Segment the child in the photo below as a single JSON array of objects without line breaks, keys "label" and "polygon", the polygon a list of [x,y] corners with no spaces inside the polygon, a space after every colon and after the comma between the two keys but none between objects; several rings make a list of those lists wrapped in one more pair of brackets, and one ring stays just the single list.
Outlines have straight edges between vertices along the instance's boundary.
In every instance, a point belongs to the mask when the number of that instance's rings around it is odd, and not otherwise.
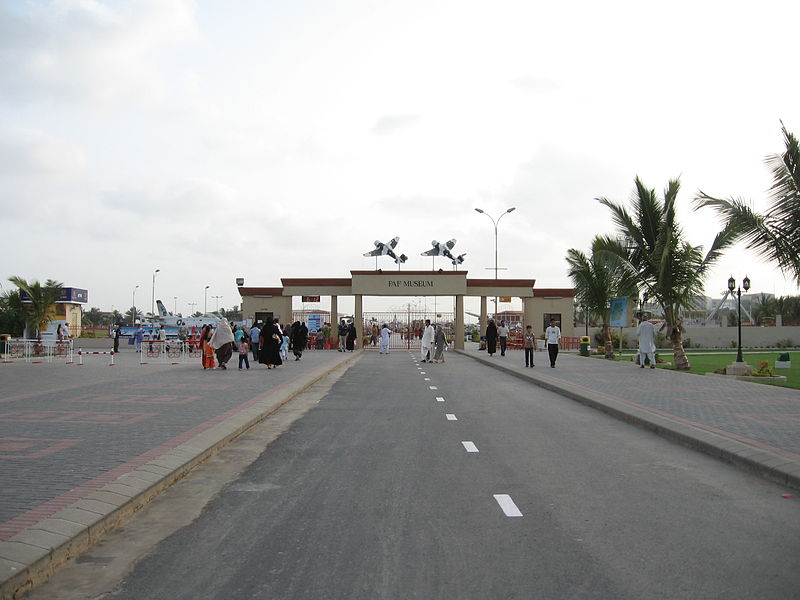
[{"label": "child", "polygon": [[282,341],[280,345],[280,350],[279,348],[281,359],[284,361],[288,361],[288,357],[289,341],[290,341],[289,337],[285,332],[282,336]]},{"label": "child", "polygon": [[239,357],[239,370],[242,370],[242,364],[244,363],[249,371],[250,369],[248,356],[249,352],[249,344],[246,337],[243,337],[238,345]]},{"label": "child", "polygon": [[533,360],[535,344],[535,337],[532,331],[532,326],[527,324],[524,336],[524,348],[526,367],[534,367],[534,360]]}]

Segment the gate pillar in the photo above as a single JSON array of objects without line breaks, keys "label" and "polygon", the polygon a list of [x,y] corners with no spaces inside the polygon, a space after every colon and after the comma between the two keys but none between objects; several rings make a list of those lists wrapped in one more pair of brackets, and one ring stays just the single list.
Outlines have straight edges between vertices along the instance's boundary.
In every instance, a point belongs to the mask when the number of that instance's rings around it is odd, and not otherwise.
[{"label": "gate pillar", "polygon": [[358,293],[355,297],[355,312],[354,316],[356,329],[357,348],[363,348],[363,304],[362,300],[363,296]]},{"label": "gate pillar", "polygon": [[338,336],[338,327],[339,323],[338,312],[338,297],[333,295],[331,297],[330,323],[331,325],[329,339],[332,342],[336,341],[334,348],[338,348],[339,341]]},{"label": "gate pillar", "polygon": [[480,318],[479,333],[481,336],[485,335],[486,329],[488,325],[487,298],[486,296],[481,296],[480,301]]},{"label": "gate pillar", "polygon": [[464,337],[465,333],[464,318],[464,295],[457,295],[455,298],[455,331],[454,348],[462,350],[464,349]]}]

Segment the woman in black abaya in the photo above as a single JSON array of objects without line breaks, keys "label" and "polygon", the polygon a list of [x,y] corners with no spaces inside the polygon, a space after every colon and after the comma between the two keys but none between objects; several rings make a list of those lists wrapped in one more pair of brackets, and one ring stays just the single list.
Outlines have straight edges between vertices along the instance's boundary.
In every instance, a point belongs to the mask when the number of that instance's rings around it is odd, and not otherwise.
[{"label": "woman in black abaya", "polygon": [[281,338],[279,329],[270,317],[265,323],[261,330],[260,339],[259,363],[264,364],[270,369],[282,364],[280,353]]},{"label": "woman in black abaya", "polygon": [[305,323],[295,322],[292,327],[292,337],[291,337],[293,352],[295,356],[295,360],[298,361],[302,358],[302,354],[307,344],[308,336],[308,329],[305,324]]},{"label": "woman in black abaya", "polygon": [[494,322],[494,320],[490,320],[488,324],[485,336],[486,338],[487,352],[491,357],[496,351],[496,347],[498,335],[497,328]]}]

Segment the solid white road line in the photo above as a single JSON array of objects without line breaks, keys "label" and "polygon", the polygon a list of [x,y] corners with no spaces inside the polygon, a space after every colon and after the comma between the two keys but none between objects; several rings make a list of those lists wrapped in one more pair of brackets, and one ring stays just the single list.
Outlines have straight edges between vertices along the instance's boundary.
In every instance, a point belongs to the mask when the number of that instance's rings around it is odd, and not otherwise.
[{"label": "solid white road line", "polygon": [[471,441],[462,441],[462,444],[467,452],[470,453],[478,453],[479,451],[475,444]]},{"label": "solid white road line", "polygon": [[440,402],[444,402],[445,401],[444,397],[436,397],[436,401]]},{"label": "solid white road line", "polygon": [[446,416],[447,420],[452,421],[456,421],[457,419],[455,415],[456,414],[452,414],[448,413]]},{"label": "solid white road line", "polygon": [[523,515],[509,495],[505,494],[495,494],[494,497],[507,517],[522,517]]}]

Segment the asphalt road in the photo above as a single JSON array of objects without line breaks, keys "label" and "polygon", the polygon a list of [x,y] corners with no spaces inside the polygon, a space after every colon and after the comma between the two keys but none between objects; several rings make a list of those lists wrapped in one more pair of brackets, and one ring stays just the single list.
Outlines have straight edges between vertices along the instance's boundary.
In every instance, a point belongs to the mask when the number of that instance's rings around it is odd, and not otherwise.
[{"label": "asphalt road", "polygon": [[[371,352],[354,364],[319,402],[266,447],[266,451],[214,496],[195,520],[153,547],[121,582],[105,587],[109,599],[318,599],[360,599],[651,598],[794,598],[800,588],[800,499],[782,497],[786,490],[576,403],[458,355],[442,365],[416,364],[407,351],[384,356]],[[102,550],[114,554],[113,539]]]}]

